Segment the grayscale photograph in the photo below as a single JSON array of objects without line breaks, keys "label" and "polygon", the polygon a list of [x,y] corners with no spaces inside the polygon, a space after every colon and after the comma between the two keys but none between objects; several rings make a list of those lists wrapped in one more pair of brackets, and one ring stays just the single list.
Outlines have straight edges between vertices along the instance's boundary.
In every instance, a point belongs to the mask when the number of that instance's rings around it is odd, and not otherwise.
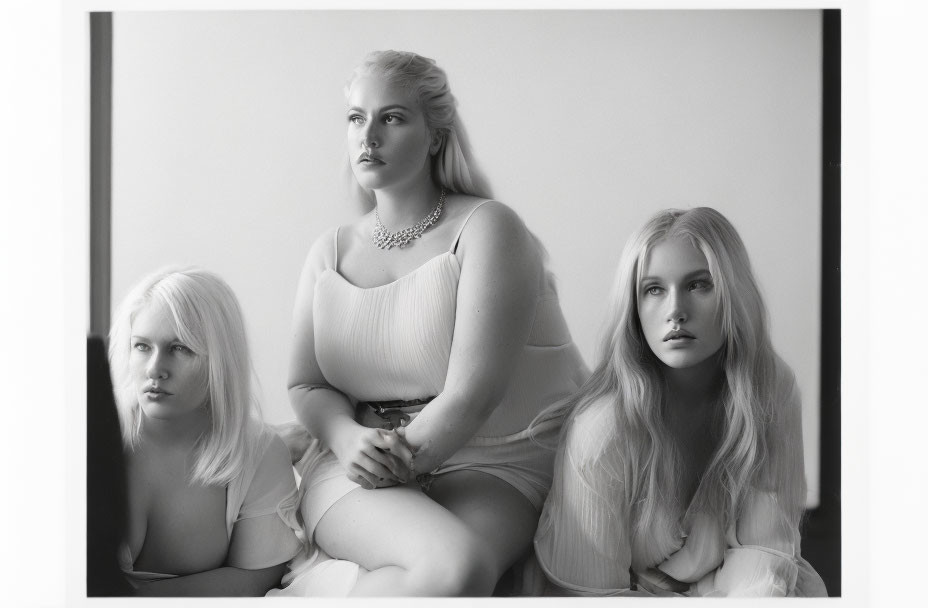
[{"label": "grayscale photograph", "polygon": [[88,246],[85,598],[112,596],[179,597],[841,597],[842,591],[841,366],[841,8],[655,10],[120,10],[117,5],[84,13],[86,70],[76,73],[87,95],[86,165]]}]

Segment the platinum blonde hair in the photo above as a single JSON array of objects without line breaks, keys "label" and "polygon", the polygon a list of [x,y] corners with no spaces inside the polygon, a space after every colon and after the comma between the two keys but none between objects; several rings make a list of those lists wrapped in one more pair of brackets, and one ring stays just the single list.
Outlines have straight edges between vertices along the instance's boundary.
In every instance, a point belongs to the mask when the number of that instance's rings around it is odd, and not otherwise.
[{"label": "platinum blonde hair", "polygon": [[648,252],[661,240],[684,237],[705,255],[713,281],[725,343],[718,355],[725,382],[718,396],[719,414],[714,422],[714,452],[688,512],[689,518],[700,513],[714,518],[724,531],[739,518],[752,489],[775,495],[781,520],[775,524],[794,531],[801,518],[805,494],[799,405],[791,371],[774,352],[769,335],[767,312],[742,240],[730,222],[716,210],[704,206],[690,210],[662,210],[630,237],[622,254],[612,295],[597,367],[580,392],[564,404],[542,414],[536,422],[567,415],[565,429],[576,414],[602,398],[615,405],[615,441],[610,442],[624,466],[624,496],[615,498],[631,506],[633,542],[638,549],[632,553],[654,560],[674,544],[676,513],[680,513],[681,459],[664,422],[666,393],[661,361],[650,351],[637,312],[638,284]]},{"label": "platinum blonde hair", "polygon": [[[431,158],[431,175],[436,185],[452,192],[492,199],[491,189],[485,177],[477,168],[465,129],[457,111],[457,101],[450,91],[447,75],[433,60],[411,52],[386,50],[371,52],[354,71],[345,89],[346,97],[352,83],[361,76],[377,75],[409,91],[418,102],[430,133],[439,135],[441,143],[437,151]],[[373,205],[373,195],[359,185],[352,175],[350,179],[356,198],[368,205]]]},{"label": "platinum blonde hair", "polygon": [[173,329],[181,341],[196,354],[205,358],[207,371],[209,430],[198,440],[198,454],[190,480],[207,485],[225,485],[239,475],[250,452],[256,449],[256,440],[261,418],[260,410],[252,391],[253,373],[242,314],[238,301],[228,284],[216,274],[197,268],[176,269],[166,268],[147,276],[134,286],[118,308],[109,336],[109,357],[124,443],[128,449],[134,449],[139,443],[143,417],[129,370],[132,324],[139,312],[153,305],[163,305],[173,320]]}]

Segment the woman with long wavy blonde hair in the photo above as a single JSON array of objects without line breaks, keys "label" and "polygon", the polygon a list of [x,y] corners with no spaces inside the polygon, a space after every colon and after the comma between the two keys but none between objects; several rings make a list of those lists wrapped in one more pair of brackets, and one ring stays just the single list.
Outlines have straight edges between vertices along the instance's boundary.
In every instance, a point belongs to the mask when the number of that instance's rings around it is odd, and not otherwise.
[{"label": "woman with long wavy blonde hair", "polygon": [[550,581],[571,593],[609,595],[636,591],[656,594],[719,595],[825,595],[821,579],[799,555],[799,526],[805,496],[799,395],[792,371],[775,353],[769,336],[766,310],[743,244],[731,222],[712,208],[660,211],[629,239],[622,255],[599,363],[579,394],[538,418],[536,428],[566,415],[555,465],[555,480],[534,538],[538,560]]}]

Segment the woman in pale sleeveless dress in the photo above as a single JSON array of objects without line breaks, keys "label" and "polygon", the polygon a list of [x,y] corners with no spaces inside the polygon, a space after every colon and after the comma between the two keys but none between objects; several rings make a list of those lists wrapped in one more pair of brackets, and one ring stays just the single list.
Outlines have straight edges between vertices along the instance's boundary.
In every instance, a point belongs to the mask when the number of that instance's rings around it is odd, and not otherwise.
[{"label": "woman in pale sleeveless dress", "polygon": [[262,423],[251,389],[251,365],[239,305],[229,286],[215,274],[195,268],[158,271],[138,283],[118,309],[109,340],[109,353],[126,455],[128,496],[127,529],[118,560],[137,596],[260,596],[279,584],[287,562],[301,549],[297,516],[298,494],[286,445]]},{"label": "woman in pale sleeveless dress", "polygon": [[774,353],[768,333],[765,308],[744,247],[734,227],[718,211],[703,207],[685,211],[669,210],[657,214],[629,240],[622,255],[600,361],[590,380],[577,395],[539,418],[548,421],[568,414],[557,454],[555,477],[535,538],[536,556],[552,585],[551,594],[606,595],[775,596],[825,596],[822,579],[800,555],[799,526],[806,490],[803,465],[800,401],[792,370]]},{"label": "woman in pale sleeveless dress", "polygon": [[[489,595],[505,570],[529,551],[538,516],[551,482],[553,455],[531,441],[527,428],[540,411],[577,389],[588,373],[567,329],[550,276],[543,267],[544,250],[512,210],[492,199],[475,169],[444,73],[430,60],[414,54],[390,51],[372,54],[357,70],[348,87],[347,154],[360,190],[376,207],[352,224],[328,231],[312,246],[301,276],[294,312],[294,341],[289,378],[291,402],[298,419],[318,441],[298,466],[302,479],[302,512],[307,538],[330,555],[362,566],[349,591],[355,595]],[[549,426],[546,437],[557,437],[557,425]]]}]

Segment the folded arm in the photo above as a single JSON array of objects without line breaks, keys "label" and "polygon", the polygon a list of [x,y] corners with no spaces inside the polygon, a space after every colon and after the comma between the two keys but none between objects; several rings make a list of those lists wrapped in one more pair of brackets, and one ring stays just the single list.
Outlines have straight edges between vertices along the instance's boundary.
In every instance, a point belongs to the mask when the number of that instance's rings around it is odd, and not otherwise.
[{"label": "folded arm", "polygon": [[137,583],[136,596],[173,597],[194,596],[209,597],[263,596],[272,588],[278,585],[285,571],[286,564],[281,564],[257,570],[250,570],[233,567],[223,567],[190,575],[152,581]]}]

